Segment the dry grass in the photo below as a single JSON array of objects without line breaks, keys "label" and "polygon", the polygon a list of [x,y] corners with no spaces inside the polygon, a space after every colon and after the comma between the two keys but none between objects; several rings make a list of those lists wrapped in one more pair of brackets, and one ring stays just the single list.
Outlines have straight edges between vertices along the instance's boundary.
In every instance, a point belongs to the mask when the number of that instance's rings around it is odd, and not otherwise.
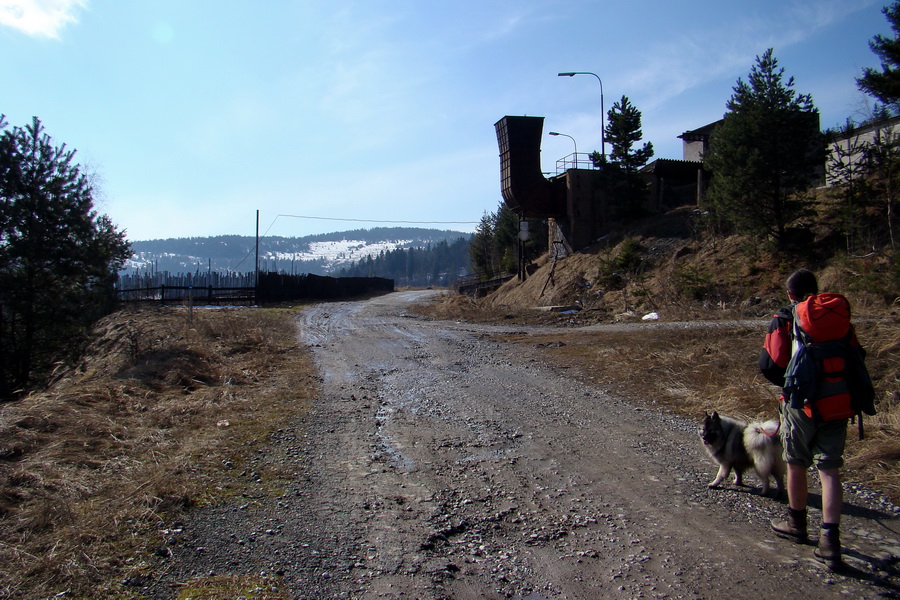
[{"label": "dry grass", "polygon": [[[271,309],[195,311],[191,323],[183,310],[115,314],[98,324],[94,343],[77,369],[61,370],[49,390],[0,407],[0,598],[47,598],[66,591],[69,598],[123,598],[120,581],[146,573],[151,553],[163,543],[161,532],[188,507],[213,503],[240,493],[249,485],[239,474],[252,457],[253,442],[266,439],[278,425],[303,416],[318,382],[308,353],[298,345],[292,311]],[[584,334],[561,328],[556,335],[511,337],[510,341],[568,368],[572,375],[656,407],[695,417],[710,409],[751,417],[774,415],[775,390],[758,375],[755,367],[764,329],[760,328],[678,330],[644,327],[629,333]],[[879,415],[866,421],[867,439],[858,443],[852,435],[847,454],[850,476],[886,493],[896,503],[900,503],[900,322],[894,311],[885,320],[858,323],[859,336],[869,353],[868,363],[880,396]],[[575,317],[521,309],[538,304],[507,289],[504,304],[449,294],[423,311],[434,318],[502,323],[582,324],[619,317],[608,310],[586,310]],[[262,588],[271,598],[281,598],[273,581],[242,579],[200,579],[187,583],[182,597],[229,598]],[[664,319],[734,316],[729,310],[711,311],[684,304],[660,306]],[[263,489],[277,494],[288,474],[260,469]],[[558,269],[558,288],[566,270]]]},{"label": "dry grass", "polygon": [[215,576],[202,579],[184,586],[175,600],[219,600],[241,598],[251,598],[255,600],[289,600],[289,596],[281,590],[280,582],[262,576],[258,577],[241,577]]},{"label": "dry grass", "polygon": [[[210,503],[241,490],[237,474],[250,451],[247,442],[266,437],[274,427],[303,413],[316,388],[314,369],[305,350],[299,347],[290,311],[249,309],[194,312],[190,323],[184,310],[115,314],[98,324],[95,340],[77,369],[61,372],[49,390],[0,407],[0,566],[0,598],[45,598],[66,590],[69,597],[120,597],[118,582],[146,570],[145,558],[162,543],[161,529],[187,507]],[[279,473],[260,473],[275,488]]]},{"label": "dry grass", "polygon": [[[589,315],[566,316],[496,304],[489,299],[479,300],[449,294],[421,311],[434,318],[494,323],[525,322],[554,323],[561,326],[558,334],[505,336],[506,340],[520,344],[585,381],[642,403],[700,420],[705,411],[717,410],[723,413],[750,419],[776,417],[777,390],[759,374],[756,366],[768,319],[759,319],[759,326],[727,328],[713,327],[681,328],[639,327],[627,332],[581,333],[564,327],[570,325],[587,324],[597,321]],[[858,336],[868,351],[867,363],[878,393],[878,416],[865,418],[866,438],[860,442],[852,426],[848,436],[847,471],[852,478],[882,492],[896,504],[900,504],[900,319],[894,312],[882,313],[880,321],[863,321],[857,324]],[[707,319],[736,317],[729,311],[698,311],[675,306],[663,306],[660,311],[674,321],[702,312]]]},{"label": "dry grass", "polygon": [[[553,264],[544,257],[524,282],[512,281],[482,300],[449,295],[422,310],[436,318],[497,323],[553,324],[561,327],[559,335],[521,337],[514,341],[535,347],[580,377],[631,395],[634,399],[699,419],[706,409],[751,418],[776,416],[776,389],[760,376],[756,366],[768,319],[786,300],[783,281],[796,266],[747,238],[698,235],[692,224],[693,210],[677,210],[639,225],[621,240],[583,250]],[[847,466],[852,477],[878,489],[900,505],[900,304],[894,299],[900,292],[890,274],[890,255],[888,251],[863,260],[843,258],[816,267],[822,290],[845,292],[853,305],[858,335],[868,352],[867,365],[876,385],[879,415],[865,418],[866,439],[860,442],[852,431],[848,437]],[[709,328],[675,329],[643,326],[630,333],[575,334],[564,327],[607,322],[641,323],[641,316],[654,310],[663,322],[753,319],[760,326],[725,330]],[[628,247],[641,249],[641,269],[615,286],[608,286],[610,266]],[[570,315],[535,311],[535,306],[578,305],[580,312]]]}]

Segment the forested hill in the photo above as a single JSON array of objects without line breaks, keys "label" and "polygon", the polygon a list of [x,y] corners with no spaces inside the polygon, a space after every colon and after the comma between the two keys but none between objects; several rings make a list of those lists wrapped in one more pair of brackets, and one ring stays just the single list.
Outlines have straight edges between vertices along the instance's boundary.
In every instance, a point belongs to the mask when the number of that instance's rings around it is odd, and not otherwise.
[{"label": "forested hill", "polygon": [[381,252],[377,255],[364,258],[353,265],[341,268],[335,275],[345,277],[381,277],[393,279],[396,286],[435,286],[444,287],[453,284],[459,277],[472,273],[469,247],[471,238],[467,236],[450,242],[443,240],[422,248],[402,248]]},{"label": "forested hill", "polygon": [[[355,270],[360,261],[365,265],[387,255],[393,256],[392,264],[397,262],[395,252],[415,250],[414,256],[422,264],[428,263],[432,273],[468,270],[467,247],[471,234],[455,231],[418,228],[372,228],[299,237],[262,237],[259,241],[259,262],[261,270],[291,273],[338,274],[341,269]],[[174,238],[132,242],[133,255],[122,271],[127,274],[158,272],[178,273],[213,272],[249,272],[254,270],[256,237],[250,236],[226,235],[210,237]],[[400,279],[392,275],[377,273],[381,276]],[[436,256],[425,259],[432,251]],[[411,274],[407,267],[404,278]],[[441,267],[437,262],[448,264]]]}]

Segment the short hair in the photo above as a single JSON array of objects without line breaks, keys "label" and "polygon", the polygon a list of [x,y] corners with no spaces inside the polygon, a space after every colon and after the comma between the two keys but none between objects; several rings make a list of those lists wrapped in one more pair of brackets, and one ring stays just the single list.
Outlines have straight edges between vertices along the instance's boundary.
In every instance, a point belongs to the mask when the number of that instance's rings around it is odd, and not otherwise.
[{"label": "short hair", "polygon": [[818,294],[818,285],[816,277],[809,269],[801,268],[793,273],[787,280],[787,289],[796,299],[802,299],[809,295],[813,295]]}]

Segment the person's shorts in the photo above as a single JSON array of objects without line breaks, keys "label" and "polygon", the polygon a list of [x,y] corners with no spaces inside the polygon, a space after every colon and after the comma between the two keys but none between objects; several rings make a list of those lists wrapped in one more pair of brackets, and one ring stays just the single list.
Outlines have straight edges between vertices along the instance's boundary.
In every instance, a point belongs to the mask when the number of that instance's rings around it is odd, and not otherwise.
[{"label": "person's shorts", "polygon": [[815,464],[819,470],[840,468],[844,465],[843,455],[848,424],[848,418],[831,421],[816,421],[808,416],[801,410],[793,409],[786,403],[781,404],[781,431],[785,461],[789,464],[802,466],[807,468]]}]

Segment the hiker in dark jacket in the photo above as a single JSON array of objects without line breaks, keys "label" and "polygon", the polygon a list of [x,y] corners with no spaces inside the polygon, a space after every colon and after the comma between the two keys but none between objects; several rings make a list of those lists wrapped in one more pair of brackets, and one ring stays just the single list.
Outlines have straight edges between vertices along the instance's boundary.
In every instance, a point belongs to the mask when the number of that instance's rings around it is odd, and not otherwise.
[{"label": "hiker in dark jacket", "polygon": [[[792,408],[783,393],[780,399],[781,433],[787,465],[788,514],[786,520],[773,520],[771,526],[777,534],[800,543],[808,542],[807,525],[808,469],[815,463],[819,473],[822,487],[822,523],[816,555],[831,568],[837,568],[841,562],[841,550],[839,538],[839,526],[842,507],[842,489],[839,470],[843,465],[843,454],[849,418],[826,420],[813,417],[801,408]],[[815,275],[810,270],[800,269],[791,275],[787,282],[787,291],[792,305],[779,310],[772,319],[759,360],[760,371],[769,381],[783,388],[788,364],[797,347],[793,339],[794,306],[818,294],[818,284]],[[859,346],[850,326],[850,344]]]}]

